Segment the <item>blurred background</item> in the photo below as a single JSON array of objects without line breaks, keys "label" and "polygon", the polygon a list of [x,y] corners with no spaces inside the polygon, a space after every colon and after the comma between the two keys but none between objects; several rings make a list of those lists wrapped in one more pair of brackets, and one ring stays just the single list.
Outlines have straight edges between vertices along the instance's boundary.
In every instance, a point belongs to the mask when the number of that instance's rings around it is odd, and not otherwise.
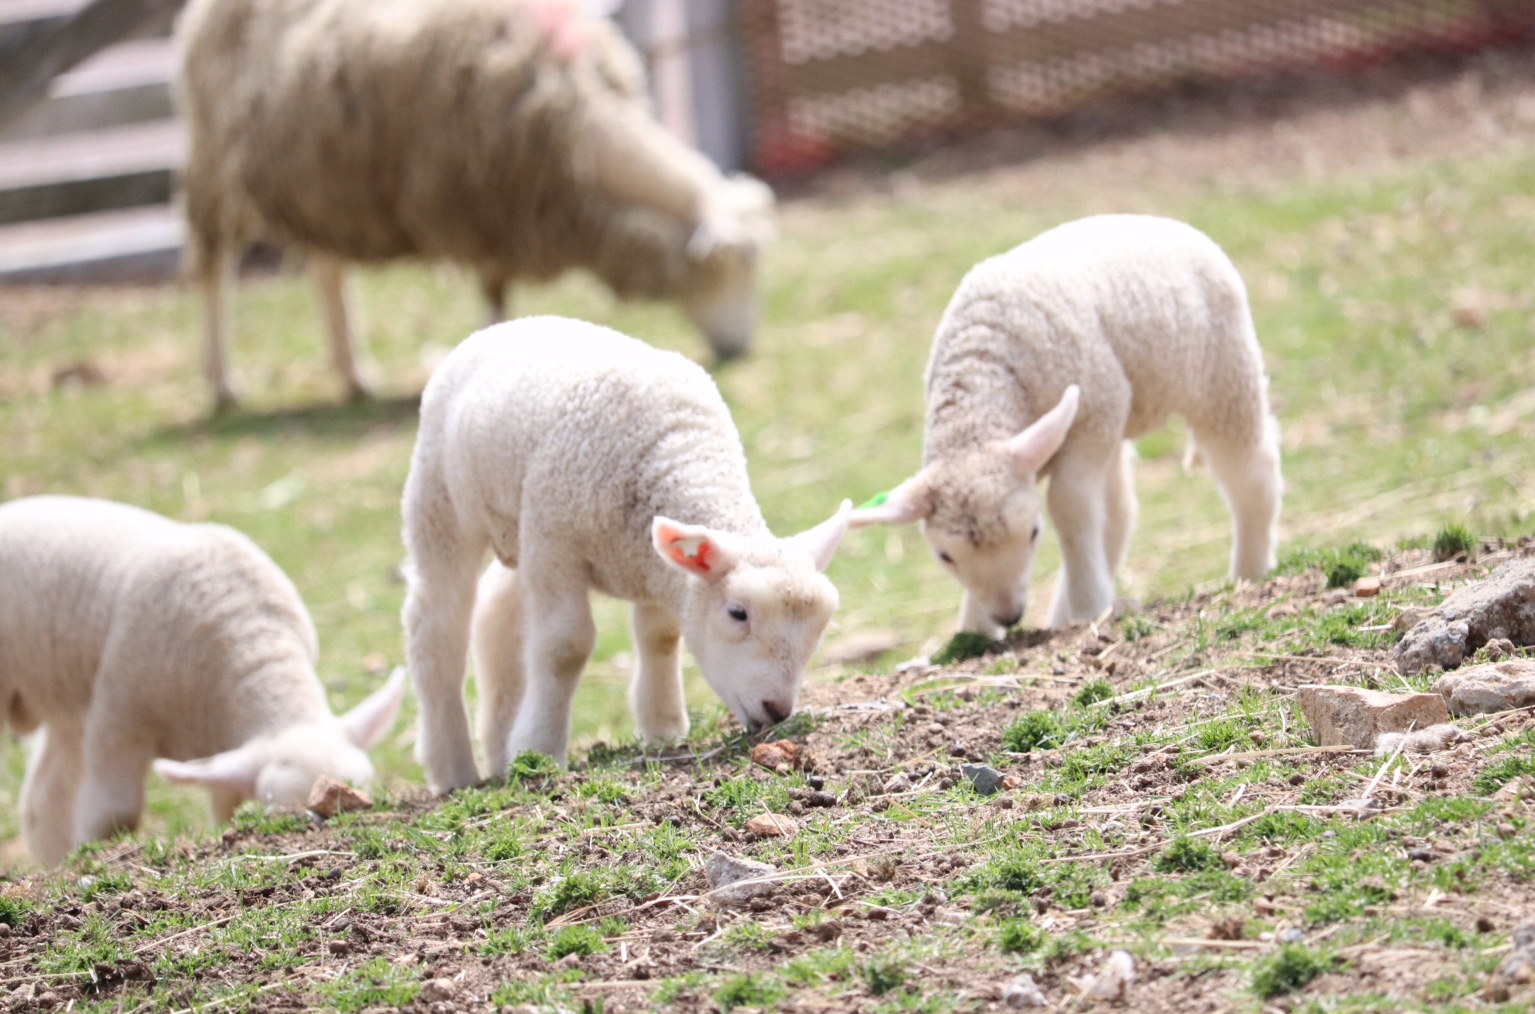
[{"label": "blurred background", "polygon": [[[724,167],[758,173],[779,193],[780,236],[762,261],[762,323],[749,356],[714,370],[746,444],[755,489],[775,532],[794,532],[898,482],[920,464],[923,365],[938,316],[966,269],[1058,223],[1095,212],[1153,212],[1187,220],[1220,241],[1247,278],[1285,440],[1284,549],[1362,539],[1388,548],[1459,520],[1486,537],[1535,530],[1535,5],[1516,0],[634,0],[601,4],[643,55],[659,120]],[[250,260],[236,299],[234,364],[248,397],[241,410],[214,417],[202,379],[198,298],[177,280],[183,230],[173,200],[186,137],[171,104],[173,1],[117,2],[119,20],[66,44],[81,0],[0,0],[0,498],[63,492],[124,500],[182,519],[226,522],[252,535],[299,584],[321,633],[321,672],[338,710],[360,699],[402,661],[399,498],[414,437],[416,398],[434,363],[483,321],[475,280],[453,267],[405,264],[360,272],[359,322],[384,384],[376,401],[344,405],[328,367],[313,287],[278,250]],[[950,634],[960,597],[913,529],[851,533],[830,571],[843,597],[814,679],[888,670]],[[1176,427],[1140,443],[1141,521],[1123,583],[1144,600],[1222,583],[1229,549],[1228,517],[1207,475],[1181,473],[1182,435]],[[620,303],[585,274],[515,292],[513,311],[586,317],[706,362],[708,350],[674,307]],[[600,644],[577,699],[577,743],[632,739],[623,690],[632,662],[624,605],[599,602]],[[201,827],[201,799],[153,784],[150,821],[160,831]],[[0,749],[0,840],[13,838],[24,747],[9,737]],[[420,786],[408,721],[380,752],[385,779],[401,793]],[[1058,557],[1045,546],[1028,623],[1042,611]],[[690,667],[691,697],[706,728],[720,713]]]}]

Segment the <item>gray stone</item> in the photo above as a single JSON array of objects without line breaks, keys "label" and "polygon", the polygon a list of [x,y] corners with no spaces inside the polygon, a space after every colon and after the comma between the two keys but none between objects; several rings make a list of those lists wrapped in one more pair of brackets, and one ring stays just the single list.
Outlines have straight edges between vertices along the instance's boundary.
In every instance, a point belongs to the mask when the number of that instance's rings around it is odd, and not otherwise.
[{"label": "gray stone", "polygon": [[1381,734],[1422,729],[1448,721],[1450,717],[1442,697],[1433,693],[1392,694],[1349,686],[1308,685],[1299,688],[1299,703],[1303,713],[1317,735],[1318,744],[1324,746],[1347,745],[1360,749],[1374,749]]},{"label": "gray stone", "polygon": [[1415,674],[1435,665],[1447,670],[1456,668],[1491,639],[1506,638],[1520,646],[1535,644],[1535,558],[1525,558],[1507,562],[1481,583],[1459,589],[1408,631],[1396,648],[1398,667],[1403,674]]},{"label": "gray stone", "polygon": [[980,795],[991,795],[998,791],[1003,778],[1002,774],[990,766],[966,763],[961,768],[961,772],[964,778],[970,782]]},{"label": "gray stone", "polygon": [[722,852],[714,852],[705,863],[705,871],[711,898],[719,904],[735,907],[744,907],[754,898],[771,895],[776,887],[776,882],[764,878],[773,877],[777,871],[771,864],[731,856]]},{"label": "gray stone", "polygon": [[1445,676],[1436,682],[1434,690],[1443,696],[1451,712],[1458,715],[1498,712],[1535,705],[1535,659],[1521,658],[1471,667]]}]

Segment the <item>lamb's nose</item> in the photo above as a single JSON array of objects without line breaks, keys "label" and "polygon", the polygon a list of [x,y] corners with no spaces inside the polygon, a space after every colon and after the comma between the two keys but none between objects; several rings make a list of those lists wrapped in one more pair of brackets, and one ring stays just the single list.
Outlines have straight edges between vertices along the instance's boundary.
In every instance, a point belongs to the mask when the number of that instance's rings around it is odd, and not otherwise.
[{"label": "lamb's nose", "polygon": [[1018,609],[1008,616],[994,615],[993,619],[996,623],[1004,628],[1011,628],[1020,622],[1023,616],[1023,609]]},{"label": "lamb's nose", "polygon": [[774,724],[783,721],[792,712],[792,708],[785,708],[776,702],[769,700],[763,700],[761,703],[764,711],[769,717]]}]

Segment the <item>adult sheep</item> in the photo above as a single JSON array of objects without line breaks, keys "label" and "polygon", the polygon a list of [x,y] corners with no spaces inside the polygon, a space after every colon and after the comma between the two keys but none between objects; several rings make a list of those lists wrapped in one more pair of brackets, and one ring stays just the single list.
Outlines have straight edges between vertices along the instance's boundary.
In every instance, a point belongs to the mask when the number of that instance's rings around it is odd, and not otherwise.
[{"label": "adult sheep", "polygon": [[305,250],[318,286],[334,364],[355,398],[370,390],[349,320],[343,264],[410,258],[457,262],[478,273],[494,321],[504,316],[506,286],[515,279],[547,280],[575,267],[590,269],[620,297],[676,300],[723,359],[744,352],[754,330],[756,255],[771,233],[773,198],[765,184],[745,176],[725,178],[707,159],[671,137],[650,115],[638,56],[608,22],[584,15],[572,0],[191,0],[179,23],[181,104],[191,132],[184,182],[190,266],[205,299],[206,374],[221,407],[234,403],[226,352],[234,258],[254,240],[271,240]]},{"label": "adult sheep", "polygon": [[927,417],[923,468],[879,504],[854,513],[852,526],[921,521],[936,557],[965,587],[960,629],[995,636],[1022,618],[1041,525],[1038,479],[1049,475],[1048,512],[1058,532],[1064,562],[1047,622],[1053,628],[1096,617],[1110,606],[1137,512],[1130,441],[1163,425],[1174,413],[1184,418],[1234,517],[1231,577],[1257,580],[1274,565],[1282,484],[1277,424],[1270,412],[1266,377],[1242,278],[1213,240],[1184,223],[1147,215],[1102,215],[1064,224],[973,268],[960,284],[938,327],[927,372]]},{"label": "adult sheep", "polygon": [[404,689],[403,672],[345,716],[333,716],[314,668],[317,652],[314,628],[296,589],[275,563],[242,534],[220,525],[180,523],[125,504],[76,497],[40,496],[0,504],[0,712],[16,734],[38,733],[21,793],[22,832],[34,859],[55,865],[76,845],[138,824],[149,766],[171,781],[206,787],[215,820],[226,821],[244,798],[285,806],[303,805],[318,775],[365,785],[374,773],[365,751],[386,733],[398,712]]}]

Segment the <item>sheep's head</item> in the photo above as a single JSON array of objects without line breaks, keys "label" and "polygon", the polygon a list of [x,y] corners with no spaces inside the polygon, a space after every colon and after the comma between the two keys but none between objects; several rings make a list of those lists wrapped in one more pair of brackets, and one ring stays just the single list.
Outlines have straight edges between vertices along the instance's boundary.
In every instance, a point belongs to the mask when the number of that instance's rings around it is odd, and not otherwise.
[{"label": "sheep's head", "polygon": [[753,539],[722,531],[656,517],[652,527],[653,545],[663,560],[687,575],[687,590],[681,618],[683,635],[705,679],[743,725],[751,731],[787,718],[794,710],[806,668],[838,603],[838,592],[823,573],[847,529],[852,504],[846,501],[831,519],[790,539]]},{"label": "sheep's head", "polygon": [[773,194],[764,184],[748,176],[737,176],[723,181],[715,200],[687,243],[688,281],[681,301],[684,311],[706,337],[717,358],[723,362],[747,351],[756,325],[757,266],[761,249],[773,238]]},{"label": "sheep's head", "polygon": [[1038,489],[1038,473],[1059,449],[1075,417],[1080,391],[1072,384],[1056,407],[1014,437],[981,446],[966,454],[939,458],[890,493],[883,503],[853,512],[851,527],[922,522],[925,535],[938,562],[958,579],[992,624],[1005,629],[1022,620],[1044,515]]},{"label": "sheep's head", "polygon": [[[204,758],[188,761],[157,759],[153,770],[170,782],[202,786],[227,803],[253,798],[274,807],[304,806],[315,780],[323,774],[364,789],[371,783],[374,771],[366,752],[394,725],[406,687],[403,668],[393,675],[387,685],[341,717],[324,722],[296,724],[254,738],[236,748]],[[219,813],[219,819],[227,819],[228,813]]]}]

